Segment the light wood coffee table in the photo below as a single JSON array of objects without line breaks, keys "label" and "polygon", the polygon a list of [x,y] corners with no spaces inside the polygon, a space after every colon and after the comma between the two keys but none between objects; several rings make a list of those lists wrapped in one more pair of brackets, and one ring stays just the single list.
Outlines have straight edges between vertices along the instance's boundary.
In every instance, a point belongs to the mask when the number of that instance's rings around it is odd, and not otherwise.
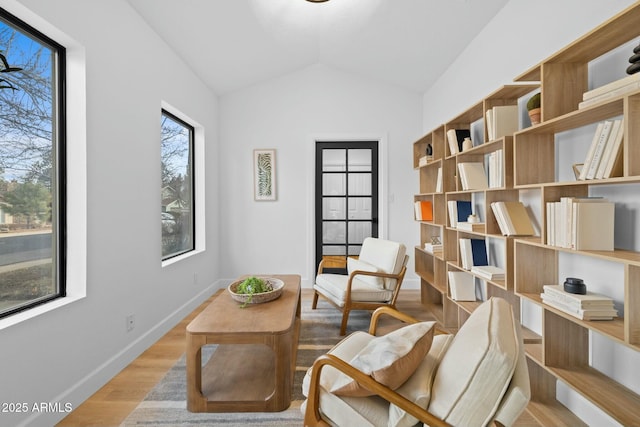
[{"label": "light wood coffee table", "polygon": [[[284,280],[283,294],[276,300],[259,304],[249,304],[243,309],[239,303],[233,300],[227,290],[223,290],[186,328],[187,408],[193,412],[271,412],[282,411],[290,406],[300,325],[301,300],[300,275],[261,275]],[[217,344],[215,351],[206,365],[202,368],[202,347],[209,344]]]}]

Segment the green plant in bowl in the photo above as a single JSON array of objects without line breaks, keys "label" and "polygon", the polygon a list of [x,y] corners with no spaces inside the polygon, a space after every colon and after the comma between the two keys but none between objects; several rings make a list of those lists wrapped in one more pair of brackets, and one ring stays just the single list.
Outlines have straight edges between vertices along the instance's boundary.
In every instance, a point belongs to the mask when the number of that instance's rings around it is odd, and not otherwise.
[{"label": "green plant in bowl", "polygon": [[241,283],[237,287],[235,291],[238,294],[244,294],[249,295],[247,299],[241,307],[244,307],[251,302],[253,295],[272,291],[274,287],[267,281],[253,276],[246,279]]}]

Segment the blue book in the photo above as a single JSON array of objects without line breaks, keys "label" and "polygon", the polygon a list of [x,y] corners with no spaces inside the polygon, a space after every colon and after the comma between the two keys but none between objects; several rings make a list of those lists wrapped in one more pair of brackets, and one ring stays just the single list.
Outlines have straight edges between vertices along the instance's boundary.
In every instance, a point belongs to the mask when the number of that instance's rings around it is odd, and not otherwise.
[{"label": "blue book", "polygon": [[457,221],[460,222],[467,222],[468,216],[472,214],[472,210],[471,203],[470,201],[456,201],[457,207]]},{"label": "blue book", "polygon": [[487,254],[486,243],[484,239],[471,239],[471,248],[473,260],[473,266],[487,266],[488,264]]}]

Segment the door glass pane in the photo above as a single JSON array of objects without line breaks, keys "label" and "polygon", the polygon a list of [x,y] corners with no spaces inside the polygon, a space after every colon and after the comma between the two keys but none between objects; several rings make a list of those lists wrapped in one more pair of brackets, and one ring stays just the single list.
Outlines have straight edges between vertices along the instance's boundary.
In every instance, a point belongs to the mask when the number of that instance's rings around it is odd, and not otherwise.
[{"label": "door glass pane", "polygon": [[364,198],[361,197],[357,198],[348,198],[348,207],[349,219],[359,219],[361,220],[372,219],[371,204],[371,198]]},{"label": "door glass pane", "polygon": [[349,152],[349,162],[348,160],[349,171],[371,171],[371,149],[350,149]]},{"label": "door glass pane", "polygon": [[323,195],[327,196],[334,195],[346,195],[346,175],[339,173],[332,173],[330,174],[324,174],[322,178],[323,180]]},{"label": "door glass pane", "polygon": [[348,256],[357,256],[359,255],[361,250],[361,246],[360,245],[354,246],[350,245],[348,248]]},{"label": "door glass pane", "polygon": [[324,222],[323,225],[323,243],[327,244],[336,243],[346,243],[346,227],[344,222]]},{"label": "door glass pane", "polygon": [[334,246],[326,245],[322,247],[322,254],[325,255],[346,255],[346,250],[345,246]]},{"label": "door glass pane", "polygon": [[358,243],[362,243],[365,238],[371,236],[371,222],[349,222],[349,244]]},{"label": "door glass pane", "polygon": [[346,171],[346,149],[325,149],[322,153],[323,171]]},{"label": "door glass pane", "polygon": [[323,219],[346,219],[345,200],[344,198],[324,198],[323,201]]},{"label": "door glass pane", "polygon": [[372,190],[371,181],[371,173],[350,173],[349,176],[349,181],[348,190],[350,195],[371,195]]}]

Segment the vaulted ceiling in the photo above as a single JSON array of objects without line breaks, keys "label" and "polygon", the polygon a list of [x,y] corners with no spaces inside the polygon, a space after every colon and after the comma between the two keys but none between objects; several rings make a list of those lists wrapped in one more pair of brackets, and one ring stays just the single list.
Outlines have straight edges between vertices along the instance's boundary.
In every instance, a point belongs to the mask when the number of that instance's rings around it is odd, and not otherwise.
[{"label": "vaulted ceiling", "polygon": [[[127,0],[143,18],[215,93],[223,94],[315,64],[321,64],[419,92],[427,90],[470,42],[509,0],[331,0],[320,4],[300,0]],[[469,64],[470,70],[483,64]]]}]

